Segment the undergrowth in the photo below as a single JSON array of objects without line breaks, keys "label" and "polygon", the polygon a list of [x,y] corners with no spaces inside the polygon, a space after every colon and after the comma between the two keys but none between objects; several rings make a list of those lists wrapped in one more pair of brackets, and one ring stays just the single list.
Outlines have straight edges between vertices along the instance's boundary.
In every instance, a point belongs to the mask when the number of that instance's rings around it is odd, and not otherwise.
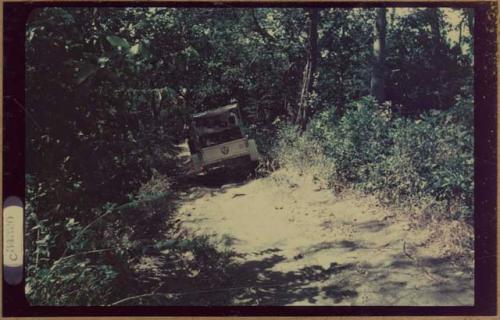
[{"label": "undergrowth", "polygon": [[288,168],[308,174],[338,193],[347,188],[353,188],[369,194],[374,194],[382,204],[394,208],[411,216],[421,228],[433,225],[436,232],[444,237],[448,234],[446,253],[453,254],[465,250],[472,250],[473,246],[471,227],[473,222],[473,169],[474,165],[473,116],[473,103],[471,98],[457,97],[453,107],[444,111],[431,110],[415,118],[403,117],[392,112],[392,106],[388,103],[380,105],[369,96],[350,104],[342,117],[338,117],[335,108],[317,114],[304,132],[289,124],[283,124],[279,127],[277,139],[272,150],[272,156],[277,163],[276,167]]},{"label": "undergrowth", "polygon": [[[36,211],[37,189],[32,181],[28,184],[29,202],[26,208],[27,214],[27,261],[26,295],[32,305],[60,305],[69,306],[84,305],[143,305],[175,303],[180,297],[166,294],[177,290],[176,284],[191,281],[209,286],[225,281],[224,268],[231,256],[231,252],[219,252],[215,244],[204,238],[182,233],[173,215],[176,210],[176,195],[168,178],[164,175],[154,173],[151,179],[140,187],[136,195],[129,197],[129,202],[118,206],[113,204],[105,205],[90,223],[83,224],[75,218],[68,218],[64,221],[41,219]],[[71,239],[64,244],[65,250],[58,256],[51,255],[51,250],[60,239]]]}]

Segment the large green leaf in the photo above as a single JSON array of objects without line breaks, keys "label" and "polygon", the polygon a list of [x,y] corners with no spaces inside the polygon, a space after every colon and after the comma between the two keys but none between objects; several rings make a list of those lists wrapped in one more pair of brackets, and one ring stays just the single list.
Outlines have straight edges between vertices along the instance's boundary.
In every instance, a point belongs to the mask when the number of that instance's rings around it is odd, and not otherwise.
[{"label": "large green leaf", "polygon": [[129,49],[130,47],[130,45],[126,39],[117,36],[111,35],[107,35],[109,36],[106,36],[107,41],[113,46],[116,47],[120,47],[125,49]]}]

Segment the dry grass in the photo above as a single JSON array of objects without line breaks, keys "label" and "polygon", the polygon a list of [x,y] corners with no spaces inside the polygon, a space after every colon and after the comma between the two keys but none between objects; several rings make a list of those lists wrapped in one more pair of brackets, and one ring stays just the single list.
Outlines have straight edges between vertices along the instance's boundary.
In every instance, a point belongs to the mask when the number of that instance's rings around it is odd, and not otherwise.
[{"label": "dry grass", "polygon": [[413,228],[417,231],[411,240],[420,247],[420,251],[428,255],[443,258],[449,258],[472,269],[474,261],[474,227],[464,220],[457,220],[449,218],[449,214],[450,206],[447,206],[442,202],[437,201],[431,198],[427,198],[420,201],[418,205],[414,205],[409,214],[410,222]]},{"label": "dry grass", "polygon": [[317,183],[321,188],[325,188],[329,187],[335,172],[335,164],[324,152],[323,147],[319,145],[317,141],[306,132],[301,135],[293,131],[290,137],[282,138],[275,146],[273,150],[273,156],[277,165],[281,168],[286,168],[287,174],[291,176],[306,177],[312,177],[313,181]]},{"label": "dry grass", "polygon": [[153,172],[152,178],[141,186],[138,193],[138,198],[143,199],[158,195],[168,193],[171,189],[171,183],[169,179],[166,175],[159,174],[158,172]]}]

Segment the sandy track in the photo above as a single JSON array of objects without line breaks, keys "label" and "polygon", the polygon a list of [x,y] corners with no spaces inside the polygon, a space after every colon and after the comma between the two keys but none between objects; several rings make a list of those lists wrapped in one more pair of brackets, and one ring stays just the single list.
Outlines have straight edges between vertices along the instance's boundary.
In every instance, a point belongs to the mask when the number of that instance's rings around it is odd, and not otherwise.
[{"label": "sandy track", "polygon": [[279,171],[268,177],[217,188],[196,187],[186,194],[179,215],[183,228],[196,235],[209,235],[223,249],[232,249],[240,255],[234,262],[238,271],[232,277],[231,304],[244,305],[407,305],[411,306],[448,305],[470,305],[474,304],[472,275],[447,260],[435,255],[422,255],[419,249],[425,237],[409,227],[408,221],[377,206],[376,201],[366,197],[360,198],[353,194],[336,197],[328,190],[321,190],[304,176],[291,181],[283,172]]}]

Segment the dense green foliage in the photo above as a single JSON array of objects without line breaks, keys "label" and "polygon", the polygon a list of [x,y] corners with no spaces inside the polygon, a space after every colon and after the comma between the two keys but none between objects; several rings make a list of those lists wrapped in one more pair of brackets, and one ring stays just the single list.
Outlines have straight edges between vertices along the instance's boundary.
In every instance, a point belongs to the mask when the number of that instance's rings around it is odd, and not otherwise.
[{"label": "dense green foliage", "polygon": [[452,108],[446,111],[433,110],[423,114],[416,119],[403,118],[395,116],[390,112],[390,105],[378,105],[372,98],[366,98],[352,104],[340,119],[336,119],[332,110],[322,112],[312,121],[309,131],[303,134],[295,127],[287,125],[281,128],[274,152],[282,166],[292,166],[296,168],[313,168],[313,174],[327,180],[331,187],[340,185],[357,187],[366,192],[377,194],[383,202],[393,205],[403,205],[413,204],[427,197],[444,202],[447,207],[446,217],[471,220],[473,209],[473,157],[472,102],[468,98],[459,97]]},{"label": "dense green foliage", "polygon": [[[36,9],[30,16],[26,32],[26,98],[27,126],[26,145],[28,296],[34,304],[111,304],[129,296],[157,290],[152,282],[132,267],[143,257],[168,249],[170,253],[162,268],[163,279],[190,279],[193,269],[199,269],[198,281],[209,281],[206,275],[218,273],[229,254],[216,252],[207,240],[178,235],[174,218],[178,176],[177,143],[185,139],[185,127],[191,113],[219,106],[234,100],[240,104],[249,134],[255,137],[262,152],[282,165],[313,166],[325,173],[330,186],[355,185],[368,192],[377,192],[385,201],[397,204],[429,196],[447,203],[454,218],[470,217],[472,212],[472,62],[469,11],[449,9],[461,18],[458,41],[451,41],[448,35],[459,27],[446,21],[444,10],[412,8],[403,14],[388,10],[386,90],[388,102],[381,105],[370,98],[371,51],[373,10],[326,8],[319,11],[318,36],[319,57],[313,92],[307,99],[313,118],[303,133],[287,124],[295,117],[305,63],[307,39],[307,10],[300,8],[247,8],[241,9],[177,8],[54,8]],[[129,303],[174,303],[150,298]],[[195,256],[189,264],[180,263],[188,252]]]}]

